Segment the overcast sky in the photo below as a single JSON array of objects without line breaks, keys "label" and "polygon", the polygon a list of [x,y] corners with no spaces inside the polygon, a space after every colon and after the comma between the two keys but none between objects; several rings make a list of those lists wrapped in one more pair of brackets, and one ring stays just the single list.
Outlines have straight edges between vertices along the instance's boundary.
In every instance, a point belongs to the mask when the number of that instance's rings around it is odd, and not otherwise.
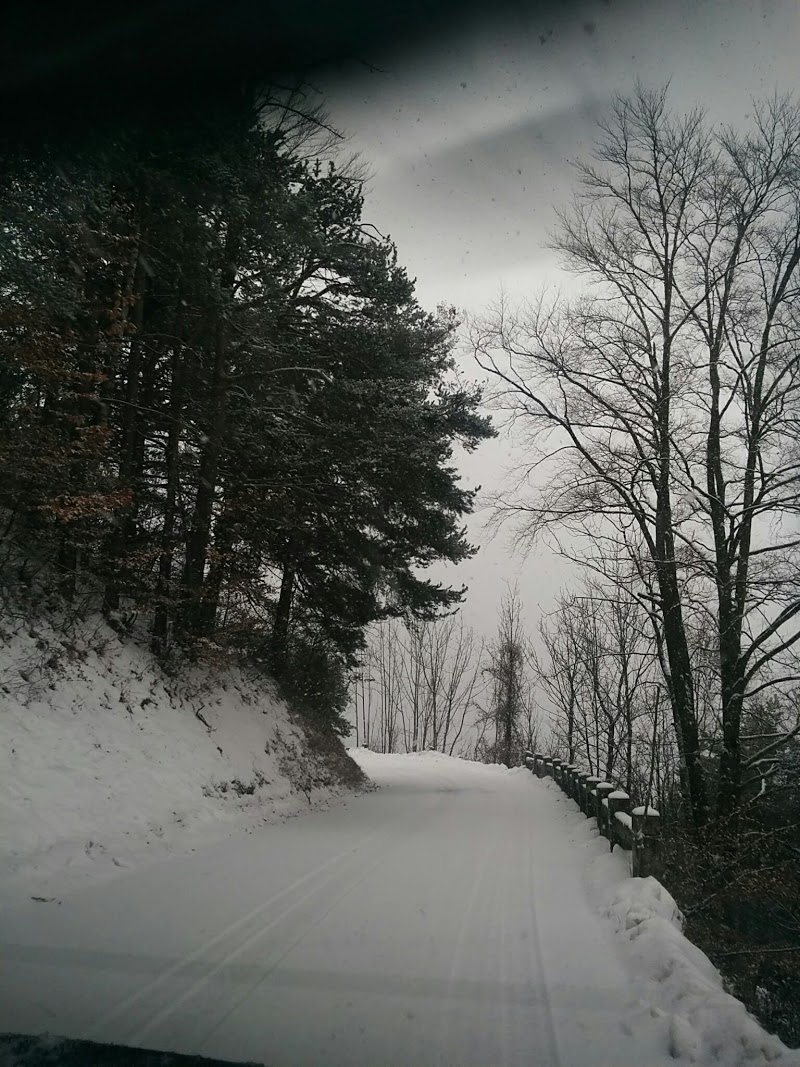
[{"label": "overcast sky", "polygon": [[[681,108],[701,103],[714,119],[739,124],[747,120],[751,98],[799,88],[800,0],[596,0],[563,16],[528,14],[524,5],[494,22],[486,15],[409,54],[361,57],[377,70],[358,63],[324,75],[321,86],[334,124],[351,135],[351,146],[362,153],[371,173],[364,216],[397,242],[401,261],[417,279],[418,298],[430,310],[443,301],[476,313],[503,289],[519,298],[559,279],[559,262],[546,247],[556,208],[568,202],[573,184],[568,161],[588,153],[596,124],[615,93],[629,90],[637,78],[655,86],[670,80],[672,104]],[[474,560],[447,571],[447,580],[470,585],[465,615],[480,631],[491,633],[504,582],[518,582],[531,627],[569,577],[569,568],[543,550],[524,558],[512,553],[501,534],[490,541],[483,529],[484,514],[470,521],[471,539],[482,546]],[[483,447],[462,465],[467,482],[495,488],[502,479],[510,443],[505,438]],[[464,365],[469,376],[478,377],[477,369]]]}]

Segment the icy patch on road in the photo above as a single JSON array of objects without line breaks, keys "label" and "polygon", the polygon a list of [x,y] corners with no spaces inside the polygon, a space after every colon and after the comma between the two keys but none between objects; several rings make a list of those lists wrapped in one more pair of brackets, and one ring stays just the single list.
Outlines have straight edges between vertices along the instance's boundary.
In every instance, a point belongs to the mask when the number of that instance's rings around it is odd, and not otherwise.
[{"label": "icy patch on road", "polygon": [[675,1060],[701,1065],[723,1064],[727,1067],[800,1067],[800,1050],[789,1050],[778,1037],[768,1034],[740,1001],[725,991],[722,976],[706,955],[683,935],[683,915],[668,891],[655,878],[630,878],[629,854],[618,848],[610,855],[608,841],[598,835],[594,820],[588,820],[550,778],[535,782],[553,802],[553,817],[563,819],[563,830],[585,854],[587,890],[598,911],[613,923],[621,956],[640,989],[642,1009],[663,1019],[668,1050]]},{"label": "icy patch on road", "polygon": [[234,667],[215,673],[196,667],[168,676],[148,652],[97,619],[65,631],[46,620],[3,622],[0,637],[0,902],[37,897],[44,907],[62,891],[96,877],[112,875],[169,853],[189,853],[205,843],[307,810],[349,791],[339,771],[358,773],[339,747],[339,754],[321,751],[328,743],[310,746],[303,726],[275,695]]}]

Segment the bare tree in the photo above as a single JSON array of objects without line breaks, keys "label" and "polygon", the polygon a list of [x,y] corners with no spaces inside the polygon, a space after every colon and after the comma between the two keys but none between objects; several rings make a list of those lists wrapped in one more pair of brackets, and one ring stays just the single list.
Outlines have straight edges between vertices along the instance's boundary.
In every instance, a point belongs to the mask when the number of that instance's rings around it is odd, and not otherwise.
[{"label": "bare tree", "polygon": [[395,631],[398,637],[404,644],[403,668],[404,705],[407,709],[407,725],[404,735],[405,751],[420,751],[426,748],[429,722],[428,695],[423,668],[423,630],[421,625],[413,625],[405,628],[404,642],[399,628]]},{"label": "bare tree", "polygon": [[[503,597],[500,607],[496,637],[488,646],[488,663],[485,670],[492,683],[490,701],[482,716],[482,736],[481,758],[513,766],[519,763],[531,741],[535,740],[537,719],[529,668],[531,660],[530,645],[524,630],[522,616],[522,604],[517,590],[511,590]],[[493,726],[493,743],[486,741],[487,727],[490,722]]]},{"label": "bare tree", "polygon": [[363,669],[356,672],[351,680],[351,688],[350,692],[355,731],[356,746],[370,747],[373,726],[372,703],[373,690],[371,684],[373,680],[369,675],[368,665],[365,664]]},{"label": "bare tree", "polygon": [[469,714],[474,711],[476,699],[482,687],[480,674],[483,645],[465,625],[459,613],[422,626],[422,639],[417,646],[428,697],[429,747],[451,754],[463,735]]},{"label": "bare tree", "polygon": [[543,654],[534,653],[533,664],[537,682],[552,710],[551,724],[555,748],[565,753],[570,764],[576,761],[578,740],[577,723],[579,712],[579,694],[582,683],[582,669],[577,611],[572,610],[572,598],[567,593],[561,597],[553,617],[540,620],[539,632],[543,648]]},{"label": "bare tree", "polygon": [[372,668],[371,672],[376,684],[377,736],[372,746],[387,754],[396,751],[401,729],[402,679],[402,652],[391,628],[387,626],[378,626],[370,651],[369,661]]},{"label": "bare tree", "polygon": [[[369,739],[366,743],[385,751],[434,749],[452,755],[472,725],[480,695],[485,687],[485,680],[481,672],[483,645],[465,625],[459,613],[431,621],[390,621],[375,627],[370,636],[367,660],[370,670],[368,699],[363,694],[363,684],[356,679],[353,700],[362,713],[361,734]],[[363,721],[365,707],[369,709],[370,721],[366,726]]]},{"label": "bare tree", "polygon": [[510,497],[498,500],[500,514],[518,516],[525,539],[551,533],[565,554],[605,574],[623,552],[636,566],[636,594],[652,620],[673,719],[684,798],[698,827],[709,818],[707,775],[701,752],[696,684],[690,644],[691,629],[706,634],[717,664],[722,745],[717,791],[718,812],[732,812],[742,790],[741,717],[746,698],[799,677],[787,656],[799,637],[798,537],[792,528],[800,506],[800,344],[797,267],[800,262],[800,110],[790,99],[756,104],[748,132],[709,127],[699,109],[678,117],[667,108],[666,92],[638,88],[630,98],[618,98],[600,133],[592,162],[576,166],[581,188],[571,209],[563,214],[557,243],[569,271],[587,281],[584,293],[573,301],[545,294],[532,306],[513,312],[503,302],[470,332],[475,356],[496,383],[496,397],[529,443],[533,455]]},{"label": "bare tree", "polygon": [[540,622],[543,653],[536,657],[536,680],[551,708],[553,733],[559,751],[567,751],[570,763],[581,757],[592,772],[622,782],[629,791],[639,763],[649,764],[655,689],[664,683],[659,674],[649,619],[635,598],[623,595],[618,586],[589,577],[577,591],[560,595],[555,611]]}]

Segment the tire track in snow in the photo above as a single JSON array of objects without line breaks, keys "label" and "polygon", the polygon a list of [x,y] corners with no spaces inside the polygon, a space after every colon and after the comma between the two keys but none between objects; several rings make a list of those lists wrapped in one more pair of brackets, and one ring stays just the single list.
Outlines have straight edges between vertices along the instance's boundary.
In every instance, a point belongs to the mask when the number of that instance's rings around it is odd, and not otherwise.
[{"label": "tire track in snow", "polygon": [[[346,859],[354,855],[368,843],[386,833],[386,825],[380,825],[369,831],[354,843],[294,881],[258,905],[246,914],[233,921],[179,960],[164,970],[154,979],[134,992],[123,997],[109,1010],[97,1020],[92,1030],[87,1036],[92,1040],[119,1040],[119,1030],[105,1033],[115,1021],[173,979],[180,980],[182,970],[190,973],[212,951],[262,915],[266,911]],[[320,889],[335,877],[335,872],[328,878],[324,878],[315,888]],[[236,949],[232,949],[222,958],[227,961]],[[294,908],[294,904],[281,913],[282,917]],[[245,944],[252,939],[245,935]]]},{"label": "tire track in snow", "polygon": [[[202,973],[166,1005],[156,1004],[142,1012],[146,1019],[128,1027],[126,1040],[135,1046],[149,1041],[154,1031],[171,1020],[179,1010],[203,992],[215,978],[221,975],[244,954],[258,946],[270,933],[277,932],[279,958],[268,965],[270,974],[292,949],[397,848],[396,824],[405,824],[406,837],[428,829],[430,809],[441,804],[441,798],[435,797],[420,811],[399,811],[394,818],[384,820],[353,844],[293,883],[226,928],[127,1001],[140,1001],[171,979],[191,978],[192,972],[202,968]],[[292,936],[295,928],[286,923],[317,895],[324,894],[340,879],[348,881],[343,892],[337,893],[332,904],[310,922],[303,920],[302,912],[298,917],[302,924],[299,936]],[[332,867],[331,872],[274,916],[270,916],[268,908]],[[245,935],[229,948],[221,958],[207,961],[209,966],[203,967],[209,947],[215,948],[244,927]],[[230,1015],[257,987],[267,975],[263,972],[225,1015]],[[220,1007],[219,990],[215,988],[212,1003],[207,1005],[207,1010],[216,1014]],[[203,1044],[219,1026],[217,1019],[212,1029],[201,1039]],[[263,916],[264,920],[248,933],[247,926]],[[163,1031],[159,1038],[159,1047],[165,1043],[166,1035]],[[280,930],[284,923],[290,926],[285,933]],[[376,844],[380,852],[374,860]]]},{"label": "tire track in snow", "polygon": [[318,926],[337,908],[342,901],[368,878],[385,860],[385,854],[383,854],[343,890],[323,912],[304,928],[302,932],[285,946],[277,957],[271,960],[258,980],[248,988],[242,996],[231,1005],[203,1036],[197,1050],[202,1054],[202,1049],[233,1013],[241,1007],[264,983],[290,953]]},{"label": "tire track in snow", "polygon": [[[502,889],[498,906],[500,927],[499,934],[500,988],[504,990],[510,988],[510,975],[508,933],[507,914],[510,914],[509,908],[511,895],[511,880],[507,877],[499,881]],[[509,1004],[506,997],[502,997],[500,1002],[498,1046],[502,1051],[501,1064],[508,1064],[512,1062],[512,1048],[516,1046],[516,1041],[512,1042],[510,1033],[512,1016],[515,1020],[519,1017],[514,1012],[509,1010]],[[513,845],[505,850],[510,854],[503,857],[503,869],[513,868],[516,857]]]},{"label": "tire track in snow", "polygon": [[[534,857],[530,826],[530,812],[527,804],[515,798],[512,809],[507,814],[511,827],[517,831],[505,835],[499,866],[504,875],[497,879],[492,906],[498,918],[497,958],[500,990],[526,989],[530,998],[525,1009],[521,1006],[523,998],[503,996],[500,1000],[496,1017],[497,1047],[501,1053],[496,1062],[505,1065],[529,1062],[531,1050],[535,1049],[537,1067],[559,1067],[561,1059],[551,1037],[552,1027],[547,981],[543,958],[537,943],[537,926],[531,874]],[[544,1048],[534,1046],[543,1030],[545,1034]],[[511,918],[517,921],[517,926],[512,925]]]},{"label": "tire track in snow", "polygon": [[[482,863],[480,869],[473,882],[469,895],[461,913],[461,920],[451,958],[451,962],[448,977],[446,1001],[453,1001],[455,988],[462,971],[464,963],[463,958],[468,935],[473,929],[473,919],[481,891],[493,860],[498,851],[498,844],[495,838],[487,841]],[[447,1067],[453,1061],[446,1057],[452,1025],[453,1010],[449,1002],[443,1008],[438,1041],[442,1067]]]},{"label": "tire track in snow", "polygon": [[526,894],[530,908],[532,937],[529,942],[531,968],[539,974],[547,1042],[550,1052],[550,1062],[555,1067],[564,1067],[559,1045],[557,1030],[543,952],[541,935],[536,904],[537,883],[535,869],[535,854],[531,836],[527,833],[524,838],[526,845],[526,853],[524,868],[526,875],[525,882]]},{"label": "tire track in snow", "polygon": [[441,796],[433,796],[422,810],[403,811],[399,817],[394,819],[391,826],[401,823],[399,834],[388,832],[386,824],[381,828],[386,837],[386,846],[372,863],[368,864],[321,913],[305,924],[298,934],[285,943],[274,948],[278,955],[273,955],[265,964],[258,976],[248,987],[204,1033],[197,1047],[198,1054],[202,1054],[206,1046],[230,1018],[249,1001],[295,949],[338,908],[342,902],[390,859],[395,861],[409,841],[418,835],[428,831],[431,824],[431,812],[442,809],[443,803]]},{"label": "tire track in snow", "polygon": [[[313,888],[295,901],[279,915],[266,923],[193,983],[190,987],[155,1014],[131,1038],[132,1044],[139,1046],[161,1025],[168,1022],[184,1004],[201,992],[216,976],[248,950],[254,947],[275,928],[307,901],[336,880],[338,872]],[[207,1041],[224,1021],[263,981],[307,934],[316,926],[383,861],[385,856],[381,855],[344,888],[343,892],[337,894],[333,902],[312,922],[304,926],[301,934],[289,942],[288,946],[283,946],[278,957],[270,963],[257,981],[238,1002],[234,1003],[203,1037],[198,1048]]]}]

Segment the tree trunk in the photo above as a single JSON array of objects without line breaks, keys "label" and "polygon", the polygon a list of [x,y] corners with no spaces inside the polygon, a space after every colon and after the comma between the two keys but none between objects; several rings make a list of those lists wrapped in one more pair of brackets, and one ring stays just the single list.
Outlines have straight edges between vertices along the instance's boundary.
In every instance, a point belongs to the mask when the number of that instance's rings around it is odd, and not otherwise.
[{"label": "tree trunk", "polygon": [[730,816],[739,806],[742,777],[740,738],[744,688],[744,675],[739,639],[720,633],[721,691],[723,745],[720,760],[717,800],[717,813],[722,816]]},{"label": "tree trunk", "polygon": [[79,551],[69,533],[64,533],[61,537],[58,550],[57,565],[59,572],[58,588],[62,596],[70,603],[74,600],[77,590],[77,579],[79,563]]},{"label": "tree trunk", "polygon": [[176,605],[172,601],[174,594],[172,584],[178,487],[179,483],[179,459],[182,431],[183,393],[183,354],[182,345],[176,342],[173,348],[171,364],[171,401],[169,409],[169,424],[165,455],[166,486],[160,543],[160,550],[154,600],[155,605],[152,627],[152,651],[157,655],[165,652],[169,637],[170,621],[174,621]]},{"label": "tree trunk", "polygon": [[[139,253],[142,237],[141,232],[136,239],[136,260],[130,295],[134,301],[129,318],[133,331],[127,363],[122,409],[120,413],[120,447],[118,467],[118,484],[124,488],[132,488],[134,470],[135,440],[140,394],[143,341],[142,335],[145,318],[145,305],[147,278],[142,257]],[[105,550],[107,575],[104,591],[102,609],[106,615],[119,609],[121,588],[120,575],[120,564],[135,527],[136,504],[134,499],[124,513],[116,516],[114,526]]]},{"label": "tree trunk", "polygon": [[210,634],[214,632],[224,577],[227,573],[229,557],[233,547],[235,534],[232,514],[223,503],[214,529],[213,560],[209,566],[201,608],[203,633]]},{"label": "tree trunk", "polygon": [[212,382],[214,397],[209,439],[201,456],[195,502],[186,539],[186,552],[183,579],[186,601],[185,623],[187,631],[198,637],[203,631],[203,619],[202,600],[211,531],[227,406],[226,384],[227,372],[227,346],[220,341],[216,347],[214,371]]},{"label": "tree trunk", "polygon": [[659,588],[664,637],[670,674],[668,683],[680,763],[680,777],[683,795],[688,805],[692,823],[697,830],[707,822],[709,812],[704,769],[699,756],[699,737],[692,667],[685,624],[678,576],[670,486],[672,481],[671,403],[671,358],[670,317],[671,285],[667,285],[662,334],[661,391],[656,411],[658,434],[658,475],[654,542],[655,552],[654,564]]},{"label": "tree trunk", "polygon": [[186,539],[186,553],[183,576],[184,591],[186,599],[184,625],[187,631],[195,636],[203,635],[207,619],[203,606],[204,584],[221,457],[227,430],[230,328],[229,317],[231,312],[241,231],[239,219],[230,223],[226,244],[226,261],[221,274],[222,305],[218,310],[211,381],[211,405],[207,427],[207,440],[201,455],[196,496],[190,525]]},{"label": "tree trunk", "polygon": [[699,736],[692,680],[691,664],[676,577],[669,566],[663,563],[658,567],[665,642],[670,673],[669,686],[680,765],[680,776],[683,795],[687,802],[693,824],[698,830],[708,819],[708,805],[704,770],[699,757]]},{"label": "tree trunk", "polygon": [[277,603],[271,641],[271,657],[272,667],[276,677],[281,677],[285,673],[288,649],[288,635],[294,596],[295,574],[295,565],[291,555],[291,544],[287,551],[287,557],[284,564],[279,599]]}]

